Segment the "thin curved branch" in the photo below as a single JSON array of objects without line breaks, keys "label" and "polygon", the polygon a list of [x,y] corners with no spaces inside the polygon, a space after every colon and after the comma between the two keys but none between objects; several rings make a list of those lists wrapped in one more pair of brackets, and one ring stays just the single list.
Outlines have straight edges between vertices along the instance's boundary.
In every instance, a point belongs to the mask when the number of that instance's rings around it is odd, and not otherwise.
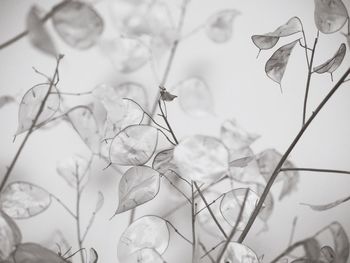
[{"label": "thin curved branch", "polygon": [[258,203],[249,219],[247,224],[238,240],[239,243],[242,243],[250,230],[258,215],[270,190],[276,179],[284,163],[307,129],[318,114],[329,100],[344,82],[350,73],[350,68],[348,68],[344,74],[321,102],[303,126],[294,139],[276,166],[260,198]]},{"label": "thin curved branch", "polygon": [[300,171],[315,172],[328,173],[345,174],[349,174],[350,176],[350,171],[342,170],[327,169],[313,168],[281,168],[280,171]]},{"label": "thin curved branch", "polygon": [[32,133],[35,129],[35,127],[38,121],[40,116],[43,111],[47,100],[53,87],[54,86],[55,86],[54,82],[58,74],[58,70],[60,62],[63,57],[63,55],[59,55],[57,59],[56,66],[49,88],[42,101],[38,110],[37,114],[36,114],[31,126],[28,131],[18,150],[13,159],[4,176],[1,182],[0,187],[0,192],[3,192],[2,191],[5,186],[6,182],[7,182],[14,167],[25,145]]},{"label": "thin curved branch", "polygon": [[311,55],[311,58],[309,62],[308,63],[308,72],[306,85],[304,101],[303,108],[303,116],[302,125],[304,125],[306,120],[306,116],[307,106],[308,97],[311,81],[311,77],[313,73],[312,70],[314,59],[316,48],[318,41],[318,33],[316,38],[315,39]]},{"label": "thin curved branch", "polygon": [[217,263],[221,263],[220,262],[229,244],[233,238],[237,230],[237,228],[242,218],[243,213],[248,196],[249,192],[249,188],[247,188],[242,205],[240,209],[240,211],[235,224],[230,234],[227,239],[223,248],[220,252],[220,253],[217,259]]},{"label": "thin curved branch", "polygon": [[227,234],[226,233],[218,221],[210,207],[202,192],[198,186],[196,182],[194,182],[194,186],[195,186],[199,194],[210,214],[215,223],[218,227],[221,232],[226,239],[228,238]]},{"label": "thin curved branch", "polygon": [[192,245],[193,243],[191,241],[178,231],[178,230],[169,220],[165,220],[166,223],[173,228],[174,231],[181,237],[190,244]]}]

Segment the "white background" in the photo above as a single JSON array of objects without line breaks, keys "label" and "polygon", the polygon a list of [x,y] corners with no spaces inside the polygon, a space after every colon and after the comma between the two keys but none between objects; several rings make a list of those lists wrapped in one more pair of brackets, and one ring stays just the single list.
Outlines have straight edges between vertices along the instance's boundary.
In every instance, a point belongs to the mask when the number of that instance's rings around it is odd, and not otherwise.
[{"label": "white background", "polygon": [[[293,16],[298,16],[303,20],[309,46],[317,34],[313,19],[314,4],[312,0],[249,0],[245,1],[231,0],[191,0],[183,32],[188,32],[203,22],[216,11],[228,8],[238,9],[242,14],[235,21],[233,39],[224,45],[211,42],[202,31],[181,44],[170,73],[168,85],[172,85],[181,80],[194,75],[200,76],[207,81],[212,91],[215,104],[215,118],[194,119],[185,115],[176,103],[169,106],[171,122],[178,138],[197,133],[218,136],[221,122],[229,118],[236,118],[243,127],[262,136],[253,146],[257,152],[267,148],[275,148],[283,153],[301,127],[302,107],[307,72],[304,50],[297,46],[292,55],[282,83],[283,95],[278,86],[264,74],[264,66],[272,51],[263,52],[256,60],[257,50],[250,38],[253,34],[270,32]],[[314,212],[298,203],[305,202],[320,204],[350,195],[350,178],[345,175],[310,173],[302,173],[297,192],[276,205],[274,213],[269,222],[270,231],[256,236],[252,230],[245,242],[260,255],[265,254],[266,263],[287,246],[294,215],[299,217],[295,239],[301,239],[314,233],[323,226],[335,220],[343,224],[347,232],[350,233],[349,215],[350,202],[325,212]],[[333,97],[309,128],[291,155],[291,160],[298,166],[350,170],[350,102],[350,82],[348,82]],[[37,132],[30,138],[14,170],[11,180],[20,179],[40,185],[59,196],[73,208],[74,202],[74,193],[56,173],[56,162],[75,153],[88,154],[86,147],[68,125],[63,124],[51,129]],[[65,56],[61,68],[61,81],[59,86],[62,91],[78,92],[90,90],[98,84],[112,82],[121,83],[124,79],[142,82],[150,92],[150,101],[155,95],[157,85],[148,66],[134,74],[122,76],[114,70],[109,61],[95,48],[85,51],[77,51],[70,48],[53,35],[59,49]],[[106,199],[106,203],[86,241],[86,247],[93,246],[99,253],[101,262],[117,262],[116,246],[120,235],[127,225],[129,214],[125,213],[108,221],[117,205],[117,187],[120,176],[110,169],[103,171],[104,162],[96,162],[91,177],[91,181],[83,198],[83,217],[87,218],[95,203],[97,190],[103,190]],[[21,97],[30,87],[43,80],[30,68],[34,66],[48,74],[52,74],[55,61],[31,47],[28,39],[24,38],[6,49],[0,51],[0,95],[11,94]],[[76,250],[75,224],[57,204],[53,203],[47,212],[30,219],[17,221],[23,232],[24,241],[29,241],[45,243],[56,229],[61,229]],[[49,9],[56,1],[0,0],[0,43],[25,29],[25,16],[32,4],[36,3]],[[17,105],[13,104],[0,110],[0,161],[1,175],[16,152],[23,135],[12,143],[17,124]],[[321,34],[315,60],[316,66],[333,55],[345,39],[341,34],[325,35]],[[332,87],[329,75],[313,75],[309,100],[309,113],[313,110]],[[191,248],[173,234],[169,250],[165,256],[169,262],[190,262]],[[110,23],[107,3],[101,2],[95,6],[106,19],[107,29],[104,36],[118,34]],[[165,208],[145,205],[137,212],[137,216],[170,207],[173,201],[161,195],[166,204]],[[184,216],[188,210],[180,212],[182,220],[175,220],[186,235],[190,236],[190,219]],[[336,81],[350,64],[348,55],[334,76]],[[279,186],[272,189],[277,200]],[[178,4],[176,0],[169,0],[173,6]],[[349,10],[350,2],[344,0]],[[280,41],[286,43],[293,38]]]}]

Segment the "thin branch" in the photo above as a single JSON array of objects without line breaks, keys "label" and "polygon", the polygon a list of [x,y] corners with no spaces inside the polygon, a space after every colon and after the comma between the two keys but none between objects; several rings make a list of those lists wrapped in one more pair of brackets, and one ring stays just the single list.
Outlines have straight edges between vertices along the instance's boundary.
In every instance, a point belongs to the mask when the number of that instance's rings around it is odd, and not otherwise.
[{"label": "thin branch", "polygon": [[193,244],[191,241],[182,234],[181,234],[177,228],[168,220],[165,220],[166,223],[173,228],[174,231],[182,238],[191,245]]},{"label": "thin branch", "polygon": [[167,135],[166,135],[162,129],[157,129],[158,131],[162,133],[169,143],[173,145],[173,146],[177,145],[172,141],[171,140]]},{"label": "thin branch", "polygon": [[51,80],[49,88],[45,96],[42,101],[38,111],[34,118],[32,122],[32,124],[27,133],[19,148],[5,174],[1,182],[0,187],[0,192],[3,192],[2,191],[5,186],[6,182],[7,182],[14,167],[25,145],[32,133],[35,129],[35,127],[38,121],[40,116],[44,109],[45,105],[46,102],[54,85],[54,82],[57,76],[60,62],[63,57],[63,55],[59,55],[57,59],[56,66],[53,76],[52,80]]},{"label": "thin branch", "polygon": [[175,134],[172,129],[169,123],[168,119],[164,113],[163,109],[161,105],[161,99],[159,99],[158,102],[159,107],[161,111],[161,115],[165,122],[167,126],[169,131],[173,138],[176,144],[178,144],[178,141],[175,135]]},{"label": "thin branch", "polygon": [[180,175],[175,171],[171,169],[169,169],[169,171],[176,175],[176,176],[187,184],[191,187],[191,183],[183,177]]},{"label": "thin branch", "polygon": [[281,172],[286,171],[302,171],[313,172],[328,173],[345,174],[350,174],[350,171],[342,170],[327,169],[313,168],[281,168],[280,170]]},{"label": "thin branch", "polygon": [[81,197],[80,182],[79,177],[77,172],[76,177],[77,182],[76,187],[76,222],[77,234],[77,238],[78,244],[80,251],[81,262],[84,263],[85,263],[85,261],[83,251],[83,243],[81,233],[80,213],[80,203]]},{"label": "thin branch", "polygon": [[74,219],[78,218],[76,216],[66,204],[61,201],[62,200],[53,194],[51,193],[48,194],[52,197],[50,198],[52,198],[64,208]]},{"label": "thin branch", "polygon": [[291,246],[293,242],[296,228],[296,226],[298,218],[296,215],[293,220],[292,227],[292,228],[289,241],[288,246]]},{"label": "thin branch", "polygon": [[[52,9],[41,19],[42,23],[44,23],[49,20],[52,16],[62,8],[68,3],[72,0],[65,0],[52,7]],[[8,40],[1,44],[0,45],[0,50],[5,48],[16,42],[24,37],[28,35],[29,31],[28,30],[24,30],[24,31],[20,33]]]},{"label": "thin branch", "polygon": [[202,243],[199,239],[199,242],[198,242],[200,246],[206,255],[208,255],[208,257],[212,263],[215,263],[215,260],[214,259],[210,254],[206,248],[204,244],[205,243]]},{"label": "thin branch", "polygon": [[[310,67],[310,63],[308,55],[307,50],[309,50],[307,43],[304,27],[302,21],[298,18],[299,21],[301,25],[302,29],[302,33],[304,42],[304,46],[303,46],[305,50],[306,61],[307,63],[308,68]],[[300,38],[299,41],[299,42],[301,46],[302,46],[300,42]],[[313,51],[312,49],[311,51]]]},{"label": "thin branch", "polygon": [[[182,202],[162,216],[164,218],[166,218],[170,216],[178,210],[187,204],[187,202],[185,201],[183,202]],[[228,176],[226,175],[217,181],[210,184],[205,188],[202,191],[201,189],[202,193],[203,193],[207,191],[212,187],[219,183],[228,178]],[[199,194],[195,194],[195,197],[199,196],[197,195]]]},{"label": "thin branch", "polygon": [[226,241],[222,241],[220,242],[216,245],[214,246],[204,254],[201,256],[201,260],[202,259],[207,256],[209,257],[211,252],[215,251],[219,246],[225,242]]},{"label": "thin branch", "polygon": [[190,199],[191,198],[188,198],[186,194],[180,189],[168,178],[167,177],[165,174],[162,174],[162,178],[163,176],[175,190],[176,189],[181,195],[183,195],[186,200],[191,204],[192,203]]},{"label": "thin branch", "polygon": [[249,219],[247,224],[239,238],[238,242],[242,243],[250,230],[258,215],[259,211],[260,211],[269,192],[279,173],[281,168],[291,152],[297,144],[304,133],[318,114],[324,106],[339,88],[350,73],[350,67],[339,80],[335,85],[321,102],[303,126],[294,139],[276,166],[260,198],[258,203]]},{"label": "thin branch", "polygon": [[195,186],[201,198],[205,204],[206,207],[215,223],[218,227],[221,232],[226,239],[228,238],[228,237],[224,230],[218,221],[210,207],[202,192],[198,186],[196,182],[194,182],[194,186]]},{"label": "thin branch", "polygon": [[230,234],[226,240],[225,244],[222,250],[221,250],[216,262],[219,263],[220,263],[221,260],[227,248],[234,236],[237,230],[237,228],[242,218],[243,213],[248,196],[249,192],[249,188],[247,188],[241,208],[235,224]]},{"label": "thin branch", "polygon": [[83,92],[75,93],[67,92],[63,92],[59,91],[61,92],[52,92],[51,94],[67,95],[68,96],[76,96],[91,95],[92,93],[92,91]]},{"label": "thin branch", "polygon": [[[167,61],[161,82],[160,82],[159,86],[164,87],[165,85],[173,63],[180,41],[179,39],[175,39],[173,43],[170,52],[170,54]],[[180,18],[178,23],[177,30],[178,35],[180,35],[184,22],[184,21],[186,14],[187,7],[190,0],[183,0],[182,6],[181,9]],[[159,99],[159,94],[157,94],[157,97],[153,104],[151,111],[151,115],[154,116],[156,112],[157,107],[157,103]]]},{"label": "thin branch", "polygon": [[221,198],[221,197],[225,195],[226,194],[222,194],[220,195],[211,202],[207,205],[209,206],[204,206],[204,207],[197,211],[196,216],[201,212],[203,211],[215,203],[217,203],[215,202]]},{"label": "thin branch", "polygon": [[308,96],[311,82],[312,70],[314,58],[315,53],[318,40],[318,34],[317,37],[315,39],[312,51],[311,56],[310,62],[308,62],[309,67],[308,68],[308,72],[306,85],[304,101],[303,108],[303,116],[302,125],[304,125],[306,120],[306,116],[307,106]]},{"label": "thin branch", "polygon": [[191,191],[192,195],[191,200],[191,214],[192,232],[192,260],[196,259],[195,258],[196,248],[196,230],[195,226],[196,216],[195,217],[196,209],[195,203],[194,186],[193,188],[194,183],[192,180],[191,187]]},{"label": "thin branch", "polygon": [[146,112],[140,104],[134,100],[129,98],[123,98],[124,100],[128,100],[134,103],[142,110],[145,115],[149,117],[149,118],[154,124],[160,128],[161,128],[169,132],[170,132],[167,128],[163,126],[154,120],[154,119],[150,114]]}]

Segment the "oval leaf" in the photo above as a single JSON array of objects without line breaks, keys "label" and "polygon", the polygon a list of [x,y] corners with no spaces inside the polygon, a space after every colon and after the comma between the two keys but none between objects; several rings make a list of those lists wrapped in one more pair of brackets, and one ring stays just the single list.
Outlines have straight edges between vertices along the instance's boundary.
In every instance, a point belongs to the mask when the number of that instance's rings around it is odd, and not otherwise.
[{"label": "oval leaf", "polygon": [[172,147],[171,149],[167,149],[159,152],[160,153],[157,153],[153,160],[152,166],[153,168],[154,169],[160,173],[163,174],[167,175],[168,173],[177,172],[177,167],[174,160],[174,150]]},{"label": "oval leaf", "polygon": [[135,252],[128,257],[127,258],[125,262],[126,263],[163,263],[165,262],[162,258],[160,254],[154,249],[150,248],[145,248]]},{"label": "oval leaf", "polygon": [[1,209],[12,218],[19,219],[28,218],[39,214],[46,210],[50,206],[51,202],[51,196],[47,191],[42,188],[32,184],[25,182],[13,182],[6,187],[0,196],[0,201]]},{"label": "oval leaf", "polygon": [[45,53],[51,55],[55,57],[57,56],[57,51],[55,46],[48,32],[44,26],[42,20],[41,21],[39,10],[37,6],[32,6],[28,14],[26,21],[28,33],[29,38],[32,45]]},{"label": "oval leaf", "polygon": [[86,3],[79,1],[69,1],[60,8],[60,9],[53,13],[52,19],[53,25],[55,29],[65,43],[69,45],[74,48],[81,49],[86,49],[92,47],[97,41],[99,37],[102,33],[104,28],[104,24],[103,20],[93,7]]},{"label": "oval leaf", "polygon": [[337,222],[333,222],[329,227],[330,230],[333,236],[335,249],[334,247],[334,249],[336,257],[335,262],[340,263],[344,263],[348,262],[349,256],[349,239],[343,227]]},{"label": "oval leaf", "polygon": [[[75,156],[62,160],[60,160],[57,164],[56,169],[59,175],[66,181],[68,185],[76,189],[77,185],[78,181],[81,187],[82,186],[86,183],[88,176],[85,175],[87,174],[89,167],[89,161],[85,158],[79,155],[75,155]],[[85,179],[84,181],[83,183],[83,179]]]},{"label": "oval leaf", "polygon": [[90,149],[94,153],[99,153],[100,149],[100,141],[101,141],[98,127],[97,122],[90,108],[86,106],[77,106],[69,111],[66,115],[69,121],[84,142]]},{"label": "oval leaf", "polygon": [[317,73],[321,74],[327,72],[331,74],[340,66],[346,54],[346,45],[343,43],[342,43],[339,48],[337,52],[332,58],[328,60],[324,63],[314,68],[314,71]]},{"label": "oval leaf", "polygon": [[236,16],[240,14],[240,12],[234,9],[230,9],[232,10],[224,10],[219,12],[211,17],[208,21],[206,25],[206,33],[209,38],[213,41],[217,43],[222,43],[226,42],[231,39],[232,35],[233,27],[233,22],[236,17]]},{"label": "oval leaf", "polygon": [[209,88],[206,83],[202,80],[198,78],[191,78],[181,82],[176,86],[178,93],[179,100],[178,100],[181,107],[187,114],[193,117],[205,117],[213,114],[213,97]]},{"label": "oval leaf", "polygon": [[158,172],[146,166],[135,166],[126,171],[120,181],[119,186],[119,204],[116,213],[117,214],[121,213],[136,207],[147,202],[151,200],[158,194],[160,182],[160,177]]},{"label": "oval leaf", "polygon": [[97,251],[93,248],[90,248],[90,252],[89,263],[97,263],[98,261],[98,255]]},{"label": "oval leaf", "polygon": [[[198,211],[200,211],[197,216],[198,218],[198,222],[202,229],[207,233],[212,236],[221,240],[223,236],[219,230],[218,232],[218,227],[210,214],[203,201],[202,199],[198,205]],[[220,204],[220,199],[223,195],[219,192],[211,190],[209,190],[204,193],[206,201],[210,204],[210,207],[215,217],[223,229],[225,233],[230,233],[232,226],[225,220],[220,211],[219,202]]]},{"label": "oval leaf", "polygon": [[17,225],[16,224],[10,217],[0,210],[0,260],[6,260],[15,249],[17,245],[21,242],[22,236],[20,231]]},{"label": "oval leaf", "polygon": [[135,71],[139,69],[147,63],[150,57],[150,51],[147,46],[137,39],[133,38],[120,37],[112,40],[105,40],[102,42],[100,44],[101,51],[110,59],[115,68],[119,71],[123,73],[130,73]]},{"label": "oval leaf", "polygon": [[302,25],[300,19],[297,17],[292,17],[292,18],[288,20],[288,22],[283,25],[279,27],[274,31],[266,34],[260,35],[253,35],[252,38],[253,43],[260,49],[258,50],[263,50],[270,49],[276,45],[280,37],[284,37],[292,35],[302,31]]},{"label": "oval leaf", "polygon": [[155,216],[144,216],[133,222],[126,230],[122,235],[119,241],[117,251],[118,249],[118,257],[120,262],[124,262],[127,258],[135,252],[145,248],[155,249],[159,254],[163,254],[168,247],[170,235],[168,227],[166,221],[159,217]]},{"label": "oval leaf", "polygon": [[227,148],[217,139],[213,137],[200,135],[194,135],[183,140],[175,147],[174,154],[174,159],[180,173],[183,177],[200,182],[212,182],[217,180],[227,173],[228,173],[229,163],[229,154]]},{"label": "oval leaf", "polygon": [[320,253],[321,251],[320,259],[324,262],[329,263],[333,263],[336,257],[334,250],[329,246],[322,246]]},{"label": "oval leaf", "polygon": [[331,209],[341,204],[350,200],[350,199],[349,195],[348,197],[342,198],[333,202],[327,204],[319,205],[315,205],[304,203],[300,203],[303,205],[309,206],[312,210],[319,211],[323,211]]},{"label": "oval leaf", "polygon": [[[267,149],[257,155],[257,160],[259,168],[261,174],[265,178],[266,182],[268,182],[276,167],[282,157],[282,155],[274,149]],[[280,200],[295,191],[300,177],[298,171],[284,171],[279,174],[277,181],[283,181],[283,186],[279,198]],[[286,160],[282,168],[295,168],[294,164],[290,160]]]},{"label": "oval leaf", "polygon": [[225,251],[220,263],[228,263],[226,262],[233,263],[243,263],[241,262],[248,263],[259,263],[258,257],[257,256],[253,250],[252,250],[248,247],[242,244],[234,242],[230,242],[226,250]]},{"label": "oval leaf", "polygon": [[292,42],[281,47],[276,51],[273,54],[267,62],[265,66],[265,71],[268,77],[274,81],[281,85],[281,81],[285,72],[289,58],[294,47],[299,40],[296,40]]},{"label": "oval leaf", "polygon": [[232,226],[236,225],[239,214],[242,208],[245,197],[246,192],[248,189],[248,193],[243,212],[242,213],[241,219],[237,226],[237,230],[243,230],[249,219],[256,206],[256,205],[259,200],[259,196],[254,192],[248,188],[238,188],[240,189],[235,189],[225,193],[221,201],[220,206],[220,210],[223,216],[230,225]]},{"label": "oval leaf", "polygon": [[113,140],[110,147],[109,156],[111,163],[122,165],[128,165],[132,166],[137,165],[142,165],[149,161],[156,149],[158,140],[158,130],[152,126],[144,125],[132,125],[119,132]]},{"label": "oval leaf", "polygon": [[260,137],[260,136],[255,134],[249,133],[239,125],[235,119],[231,119],[233,120],[227,120],[222,123],[220,132],[221,136],[220,135],[221,139],[227,148],[234,151],[237,151],[248,147]]},{"label": "oval leaf", "polygon": [[61,263],[65,262],[62,258],[52,251],[43,247],[40,245],[33,243],[25,243],[18,245],[15,251],[9,259],[9,262],[14,263],[37,263],[41,262],[50,263]]},{"label": "oval leaf", "polygon": [[348,18],[348,14],[345,6],[342,0],[315,0],[315,6],[314,17],[317,28],[319,30],[323,33],[328,34],[333,33],[339,31],[343,27],[346,22]]},{"label": "oval leaf", "polygon": [[[21,101],[19,109],[18,118],[18,127],[16,133],[16,135],[26,131],[31,128],[36,117],[46,96],[50,89],[51,84],[40,84],[35,86],[26,92]],[[59,108],[60,103],[60,99],[56,87],[52,86],[51,91],[55,93],[49,95],[41,112],[36,122],[36,126],[39,126],[47,121],[56,113]]]}]

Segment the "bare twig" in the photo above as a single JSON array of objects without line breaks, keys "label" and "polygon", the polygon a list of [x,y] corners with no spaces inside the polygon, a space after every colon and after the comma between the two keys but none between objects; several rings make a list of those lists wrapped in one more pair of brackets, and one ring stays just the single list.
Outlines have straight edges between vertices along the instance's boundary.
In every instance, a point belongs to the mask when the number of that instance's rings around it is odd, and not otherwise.
[{"label": "bare twig", "polygon": [[296,215],[293,220],[292,227],[292,228],[289,241],[288,246],[291,246],[293,242],[296,228],[296,226],[298,218]]},{"label": "bare twig", "polygon": [[162,174],[162,177],[164,177],[172,187],[178,191],[181,195],[183,195],[186,200],[191,204],[192,202],[182,190],[180,189],[168,178],[167,177],[165,174]]},{"label": "bare twig", "polygon": [[173,229],[176,233],[177,234],[187,242],[191,245],[194,244],[180,232],[179,231],[169,220],[165,220],[166,223],[172,228],[173,228]]},{"label": "bare twig", "polygon": [[258,203],[249,219],[247,224],[240,237],[239,238],[238,242],[242,243],[250,230],[258,215],[269,192],[279,173],[281,168],[291,152],[297,144],[304,133],[318,114],[324,106],[339,88],[350,73],[350,68],[348,68],[344,74],[329,92],[305,123],[279,161],[274,170],[260,198]]},{"label": "bare twig", "polygon": [[173,138],[176,144],[178,144],[178,141],[173,130],[170,125],[167,117],[164,113],[163,109],[161,105],[161,99],[159,99],[158,102],[159,108],[161,111],[161,115],[165,122],[167,126],[169,131]]},{"label": "bare twig", "polygon": [[227,240],[228,237],[224,230],[218,221],[209,205],[202,192],[198,186],[196,182],[194,182],[194,186],[195,186],[199,194],[210,214],[215,223],[218,227],[220,231]]},{"label": "bare twig", "polygon": [[76,190],[76,222],[77,234],[77,238],[78,244],[80,251],[81,262],[84,263],[85,263],[85,260],[83,252],[83,244],[81,232],[80,212],[80,205],[81,195],[80,182],[78,172],[76,175],[77,179]]},{"label": "bare twig", "polygon": [[[170,216],[179,209],[186,205],[188,203],[185,201],[179,204],[161,217],[166,218]],[[205,188],[202,191],[201,189],[202,193],[203,193],[207,191],[212,187],[216,185],[224,180],[228,178],[228,176],[225,176],[223,177],[217,181],[210,184]],[[195,194],[195,197],[199,196],[197,195],[199,194]]]},{"label": "bare twig", "polygon": [[44,109],[47,100],[53,87],[54,85],[55,87],[55,79],[57,78],[58,74],[58,70],[60,62],[63,57],[63,55],[59,55],[57,59],[56,66],[53,76],[51,80],[49,88],[47,92],[40,105],[39,109],[32,122],[32,124],[27,133],[18,150],[15,155],[2,180],[0,186],[0,192],[3,192],[2,191],[5,186],[6,182],[7,182],[14,167],[25,145],[35,128],[40,116]]},{"label": "bare twig", "polygon": [[202,208],[197,211],[196,215],[198,215],[198,214],[206,209],[212,205],[216,203],[217,199],[218,200],[226,194],[222,194],[220,195],[212,201],[206,205]]},{"label": "bare twig", "polygon": [[345,174],[350,174],[350,171],[342,170],[327,169],[315,168],[281,168],[280,170],[281,172],[286,171],[302,171],[313,172],[328,173]]},{"label": "bare twig", "polygon": [[[161,82],[160,82],[159,86],[164,87],[167,81],[169,73],[173,63],[180,41],[180,39],[175,39],[172,45],[165,69],[163,75]],[[177,31],[178,35],[180,35],[184,22],[184,21],[186,14],[187,6],[190,1],[191,0],[183,0],[180,17],[177,27]],[[151,115],[154,116],[156,112],[157,107],[157,103],[159,99],[159,94],[157,94],[157,97],[153,104],[151,111]]]},{"label": "bare twig", "polygon": [[195,259],[196,247],[197,243],[195,223],[196,219],[195,213],[196,215],[196,207],[195,202],[194,189],[193,184],[194,186],[194,182],[192,180],[191,189],[192,194],[191,201],[191,214],[192,232],[192,257],[193,261]]},{"label": "bare twig", "polygon": [[[310,87],[312,72],[312,70],[314,58],[315,53],[318,40],[318,33],[316,38],[315,39],[312,51],[311,56],[310,62],[308,62],[308,72],[306,85],[304,101],[303,108],[303,116],[302,125],[304,125],[306,120],[306,116],[307,106],[308,96]],[[305,34],[304,37],[305,39]],[[306,45],[306,42],[305,43]]]},{"label": "bare twig", "polygon": [[230,234],[226,240],[225,244],[222,250],[221,250],[216,262],[219,263],[220,263],[221,260],[227,248],[234,236],[236,232],[238,226],[242,218],[243,213],[248,196],[249,192],[249,188],[247,188],[241,208],[235,224]]},{"label": "bare twig", "polygon": [[52,198],[64,208],[74,219],[78,218],[76,216],[66,204],[61,201],[62,200],[53,194],[51,193],[48,194],[52,197],[50,198]]},{"label": "bare twig", "polygon": [[[178,47],[179,41],[177,38],[173,43],[171,48],[170,53],[162,79],[159,86],[164,86],[167,80],[176,52]],[[190,0],[183,0],[183,1],[179,22],[177,28],[178,33],[179,35],[182,29],[185,17],[187,6]],[[157,93],[156,98],[153,103],[151,110],[150,116],[154,116],[156,112],[157,108],[158,101],[160,97],[159,93]],[[137,208],[135,208],[131,210],[129,223],[131,224],[134,220],[135,216],[135,209]],[[152,122],[150,118],[148,123]]]},{"label": "bare twig", "polygon": [[214,259],[210,254],[206,248],[204,244],[205,243],[203,243],[199,240],[198,242],[203,251],[204,251],[205,255],[207,255],[211,262],[214,263],[215,263],[215,260]]}]

